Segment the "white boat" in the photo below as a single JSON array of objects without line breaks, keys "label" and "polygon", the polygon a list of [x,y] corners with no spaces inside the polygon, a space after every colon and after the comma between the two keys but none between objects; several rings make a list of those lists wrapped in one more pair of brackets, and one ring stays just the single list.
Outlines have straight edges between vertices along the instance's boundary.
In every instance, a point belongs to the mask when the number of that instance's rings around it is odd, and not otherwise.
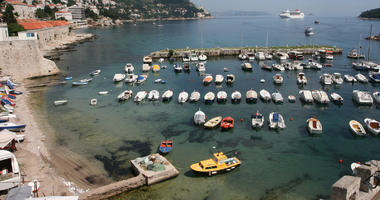
[{"label": "white boat", "polygon": [[121,81],[125,79],[126,75],[124,74],[116,73],[118,74],[115,74],[113,78],[113,82],[117,82]]},{"label": "white boat", "polygon": [[138,75],[132,74],[127,74],[125,79],[123,80],[127,83],[133,83],[137,81]]},{"label": "white boat", "polygon": [[344,99],[341,97],[342,96],[338,94],[333,92],[333,93],[330,94],[330,96],[333,102],[337,104],[343,104]]},{"label": "white boat", "polygon": [[276,52],[275,57],[280,60],[287,60],[289,58],[288,54],[287,54],[283,52]]},{"label": "white boat", "polygon": [[149,56],[144,56],[143,58],[143,62],[144,64],[148,64],[148,65],[152,64],[152,60],[153,61],[151,57]]},{"label": "white boat", "polygon": [[300,90],[299,93],[301,100],[306,103],[311,103],[313,102],[313,98],[312,94],[310,90]]},{"label": "white boat", "polygon": [[351,120],[349,123],[350,129],[355,135],[360,136],[366,136],[367,134],[364,128],[359,122],[355,120]]},{"label": "white boat", "polygon": [[204,99],[205,103],[212,103],[213,102],[215,98],[215,94],[213,92],[209,92],[205,94]]},{"label": "white boat", "polygon": [[255,54],[252,52],[248,52],[247,55],[248,60],[251,61],[255,60]]},{"label": "white boat", "polygon": [[305,30],[305,35],[307,36],[311,36],[315,34],[315,32],[314,32],[312,27],[306,27]]},{"label": "white boat", "polygon": [[260,83],[265,83],[265,79],[263,77],[261,80],[260,78]]},{"label": "white boat", "polygon": [[274,70],[283,71],[285,70],[284,66],[283,66],[280,64],[272,64],[272,67]]},{"label": "white boat", "polygon": [[314,101],[315,101],[322,104],[326,104],[330,101],[328,96],[326,92],[322,90],[312,90],[312,93],[311,91]]},{"label": "white boat", "polygon": [[374,119],[369,118],[365,118],[364,121],[365,124],[368,131],[369,130],[372,134],[376,135],[379,135],[380,131],[380,122]]},{"label": "white boat", "polygon": [[[8,190],[12,188],[17,187],[22,182],[21,173],[17,160],[16,156],[12,153],[6,150],[0,150],[0,163],[3,163],[2,168],[2,174],[0,184],[0,191]],[[3,141],[6,146],[5,142],[9,144],[9,141]]]},{"label": "white boat", "polygon": [[134,69],[134,67],[131,63],[127,63],[124,68],[125,72],[128,74],[129,74],[133,73]]},{"label": "white boat", "polygon": [[241,99],[241,93],[238,91],[234,91],[231,95],[231,101],[234,102],[239,102]]},{"label": "white boat", "polygon": [[206,70],[205,63],[201,62],[199,63],[197,63],[196,67],[197,71],[201,72],[205,72]]},{"label": "white boat", "polygon": [[184,103],[188,100],[189,94],[185,91],[183,91],[179,93],[178,99],[178,103],[182,104],[183,103]]},{"label": "white boat", "polygon": [[311,69],[322,69],[323,66],[320,64],[316,62],[312,61],[307,63],[309,64],[307,65],[309,65]]},{"label": "white boat", "polygon": [[366,91],[354,90],[353,91],[353,99],[357,104],[362,105],[372,105],[373,103],[373,99],[370,93]]},{"label": "white boat", "polygon": [[25,129],[26,125],[24,124],[17,124],[10,122],[3,122],[5,123],[0,123],[0,130],[6,130],[4,129],[11,131],[17,132],[22,130]]},{"label": "white boat", "polygon": [[275,74],[273,77],[274,83],[277,84],[282,84],[283,82],[283,78],[281,74]]},{"label": "white boat", "polygon": [[164,62],[164,58],[159,58],[158,62],[159,60],[159,64],[160,63]]},{"label": "white boat", "polygon": [[203,112],[199,109],[194,115],[194,124],[196,125],[200,125],[204,123],[205,123],[206,117],[205,113]]},{"label": "white boat", "polygon": [[294,65],[293,67],[292,63],[288,62],[284,63],[282,65],[285,70],[289,70],[290,71],[295,70]]},{"label": "white boat", "polygon": [[197,91],[195,90],[191,93],[190,98],[190,102],[195,102],[199,101],[200,97],[200,93]]},{"label": "white boat", "polygon": [[294,61],[292,64],[292,67],[296,70],[303,70],[303,63],[298,61]]},{"label": "white boat", "polygon": [[380,92],[379,91],[375,91],[373,94],[373,98],[376,103],[380,104]]},{"label": "white boat", "polygon": [[78,81],[81,82],[86,82],[87,83],[92,81],[94,79],[90,78],[86,78],[88,79],[82,79]]},{"label": "white boat", "polygon": [[0,113],[0,120],[4,121],[8,121],[13,118],[16,118],[16,115],[14,114],[4,113]]},{"label": "white boat", "polygon": [[292,19],[300,19],[304,18],[304,13],[303,13],[299,10],[297,9],[294,11],[287,10],[283,12],[279,15],[281,18]]},{"label": "white boat", "polygon": [[231,84],[235,82],[235,76],[232,74],[227,74],[226,78],[226,82],[227,84]]},{"label": "white boat", "polygon": [[172,98],[173,94],[173,91],[172,90],[168,90],[164,92],[162,96],[162,100],[164,101],[168,101]]},{"label": "white boat", "polygon": [[380,83],[380,67],[378,68],[373,72],[370,72],[369,75],[370,80],[375,83]]},{"label": "white boat", "polygon": [[270,53],[265,53],[265,59],[270,60],[272,60],[273,59],[273,55]]},{"label": "white boat", "polygon": [[91,77],[92,76],[96,76],[100,74],[101,72],[101,70],[100,69],[90,72]]},{"label": "white boat", "polygon": [[274,103],[283,103],[284,100],[282,95],[280,95],[282,94],[278,92],[274,92],[273,94],[272,92],[272,99]]},{"label": "white boat", "polygon": [[149,72],[151,70],[151,66],[148,64],[143,64],[142,67],[142,72]]},{"label": "white boat", "polygon": [[238,56],[239,59],[241,60],[245,60],[249,57],[246,56],[248,55],[244,53],[240,53]]},{"label": "white boat", "polygon": [[176,63],[174,66],[174,71],[177,72],[182,72],[182,66],[180,64]]},{"label": "white boat", "polygon": [[263,89],[262,90],[261,89],[259,93],[261,98],[263,101],[270,101],[271,99],[271,95],[267,90]]},{"label": "white boat", "polygon": [[304,73],[303,72],[299,72],[301,73],[298,73],[297,78],[297,84],[302,84],[303,85],[307,84],[307,79]]},{"label": "white boat", "polygon": [[153,101],[158,100],[160,96],[159,91],[155,90],[151,90],[148,95],[148,100]]},{"label": "white boat", "polygon": [[3,109],[4,108],[6,112],[13,113],[14,111],[14,107],[8,104],[4,104],[6,105],[3,105]]},{"label": "white boat", "polygon": [[100,91],[99,90],[98,95],[107,95],[108,93],[108,91]]},{"label": "white boat", "polygon": [[334,73],[332,77],[332,81],[336,84],[343,84],[343,80],[341,74],[339,73]]},{"label": "white boat", "polygon": [[207,56],[206,55],[202,53],[202,54],[198,56],[199,61],[206,61],[207,60]]},{"label": "white boat", "polygon": [[355,77],[354,77],[348,74],[346,74],[345,76],[344,74],[344,79],[345,81],[353,83],[358,81],[357,80]]},{"label": "white boat", "polygon": [[314,118],[310,118],[306,121],[307,125],[307,129],[310,134],[321,134],[323,129],[321,122],[318,119]]},{"label": "white boat", "polygon": [[353,62],[352,64],[354,68],[358,71],[368,70],[372,68],[371,67],[365,63],[363,62]]},{"label": "white boat", "polygon": [[288,100],[290,103],[294,103],[296,101],[296,97],[294,95],[290,95],[288,96]]},{"label": "white boat", "polygon": [[140,84],[141,83],[142,83],[147,79],[147,75],[138,75],[137,80],[136,78],[136,83]]},{"label": "white boat", "polygon": [[67,104],[68,100],[56,100],[55,102],[54,100],[54,105],[57,106]]},{"label": "white boat", "polygon": [[204,122],[204,127],[207,128],[213,128],[220,124],[220,123],[222,120],[222,116],[219,116],[215,117],[209,120],[205,123]]},{"label": "white boat", "polygon": [[256,114],[251,116],[251,124],[253,128],[260,128],[263,126],[265,119],[264,121],[264,117],[261,113],[260,114],[258,110],[256,113]]},{"label": "white boat", "polygon": [[93,106],[97,104],[97,99],[91,99],[90,101],[90,105],[94,105]]},{"label": "white boat", "polygon": [[282,115],[276,112],[273,112],[269,114],[269,127],[272,129],[281,129],[286,128],[285,122]]},{"label": "white boat", "polygon": [[157,79],[153,82],[156,83],[161,83],[162,81],[162,79]]},{"label": "white boat", "polygon": [[141,91],[137,92],[134,98],[135,103],[136,102],[140,102],[146,98],[147,94],[147,92],[145,91]]},{"label": "white boat", "polygon": [[258,97],[257,96],[257,92],[255,90],[251,89],[247,91],[246,94],[246,101],[249,102],[256,102]]},{"label": "white boat", "polygon": [[197,54],[193,53],[192,52],[190,59],[192,62],[195,62],[199,60]]},{"label": "white boat", "polygon": [[190,62],[191,60],[189,55],[187,54],[185,54],[182,59],[183,62]]},{"label": "white boat", "polygon": [[132,97],[133,93],[132,90],[126,90],[124,91],[117,96],[117,98],[119,101],[123,101],[127,100]]},{"label": "white boat", "polygon": [[363,74],[359,73],[355,75],[355,77],[357,80],[358,81],[362,83],[367,83],[368,81],[368,80]]},{"label": "white boat", "polygon": [[81,86],[88,85],[88,82],[80,81],[74,81],[73,83],[72,81],[72,86]]},{"label": "white boat", "polygon": [[332,76],[329,74],[325,73],[321,75],[320,78],[320,82],[324,85],[331,85],[332,83]]},{"label": "white boat", "polygon": [[260,61],[267,59],[266,58],[264,53],[262,52],[256,52],[255,54],[255,58]]},{"label": "white boat", "polygon": [[243,70],[247,71],[251,71],[252,69],[252,65],[250,63],[246,62],[244,63],[242,63],[241,66]]},{"label": "white boat", "polygon": [[225,102],[227,99],[227,93],[224,91],[219,91],[217,94],[217,101],[220,102]]},{"label": "white boat", "polygon": [[224,76],[219,74],[215,76],[215,84],[219,84],[223,83],[224,79]]}]

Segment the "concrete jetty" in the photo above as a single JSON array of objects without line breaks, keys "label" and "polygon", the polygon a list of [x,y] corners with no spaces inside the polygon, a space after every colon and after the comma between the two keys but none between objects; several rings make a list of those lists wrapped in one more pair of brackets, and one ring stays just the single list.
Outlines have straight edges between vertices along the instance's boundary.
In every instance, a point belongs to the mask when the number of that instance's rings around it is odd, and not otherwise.
[{"label": "concrete jetty", "polygon": [[165,158],[159,154],[151,155],[135,159],[130,161],[132,166],[134,170],[137,175],[136,177],[131,178],[100,187],[82,194],[79,196],[81,200],[106,199],[119,194],[125,192],[132,190],[145,185],[150,185],[175,177],[179,174],[178,170]]},{"label": "concrete jetty", "polygon": [[232,48],[234,47],[226,48],[201,48],[193,49],[189,48],[183,49],[167,49],[153,52],[149,55],[154,59],[163,58],[181,58],[187,54],[188,55],[192,53],[198,54],[198,55],[202,53],[209,57],[230,56],[237,56],[243,52],[264,52],[273,53],[281,51],[282,52],[296,51],[301,52],[306,55],[308,54],[312,54],[319,50],[330,50],[334,54],[342,54],[342,49],[332,46],[322,45],[324,46],[286,46],[280,47],[282,46],[276,47],[242,47]]}]

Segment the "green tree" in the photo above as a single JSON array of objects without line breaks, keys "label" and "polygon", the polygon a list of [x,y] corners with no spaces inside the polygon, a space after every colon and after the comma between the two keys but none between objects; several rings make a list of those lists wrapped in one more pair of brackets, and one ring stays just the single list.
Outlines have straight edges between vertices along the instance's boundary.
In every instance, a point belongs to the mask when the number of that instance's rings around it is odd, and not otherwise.
[{"label": "green tree", "polygon": [[61,0],[53,0],[51,1],[55,4],[59,4],[58,3],[62,4]]},{"label": "green tree", "polygon": [[76,4],[74,0],[68,0],[67,5],[69,7]]},{"label": "green tree", "polygon": [[8,24],[15,23],[17,23],[17,21],[15,17],[14,16],[13,11],[14,9],[12,5],[10,4],[8,4],[5,9],[6,10],[2,13],[3,17],[2,15],[2,20]]},{"label": "green tree", "polygon": [[95,21],[99,18],[98,15],[88,8],[86,8],[85,11],[85,16],[86,18],[90,18],[94,20]]},{"label": "green tree", "polygon": [[38,8],[36,11],[35,16],[40,19],[44,19],[48,17],[48,16],[44,11],[43,9]]},{"label": "green tree", "polygon": [[11,36],[15,36],[19,35],[17,33],[21,31],[25,31],[24,27],[16,23],[10,23],[12,24],[8,24],[8,34]]}]

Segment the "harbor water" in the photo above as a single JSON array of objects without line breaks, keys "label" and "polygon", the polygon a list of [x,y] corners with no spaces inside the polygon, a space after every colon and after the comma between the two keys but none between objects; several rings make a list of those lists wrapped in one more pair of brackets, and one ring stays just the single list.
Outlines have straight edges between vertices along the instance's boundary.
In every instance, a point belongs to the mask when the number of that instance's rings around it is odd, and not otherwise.
[{"label": "harbor water", "polygon": [[[363,162],[374,159],[380,159],[380,138],[371,135],[364,138],[355,137],[350,133],[348,122],[353,119],[362,122],[367,117],[380,120],[379,106],[357,106],[352,100],[352,90],[357,89],[372,91],[380,90],[379,85],[361,83],[325,86],[320,85],[319,76],[325,73],[357,74],[346,55],[353,48],[358,48],[360,34],[368,36],[371,23],[375,34],[380,31],[380,21],[362,21],[355,17],[324,17],[308,16],[300,20],[284,20],[276,16],[258,16],[254,17],[223,17],[211,20],[197,21],[181,21],[129,24],[105,28],[91,28],[80,31],[96,34],[96,41],[76,45],[75,51],[65,53],[57,63],[65,74],[73,77],[73,82],[88,77],[90,72],[101,68],[101,74],[93,79],[88,86],[72,87],[69,80],[67,85],[51,87],[46,93],[45,109],[51,126],[56,130],[56,144],[97,163],[114,179],[118,180],[132,176],[129,160],[156,152],[161,140],[168,138],[174,139],[174,150],[165,157],[181,172],[177,178],[116,197],[116,199],[300,199],[313,199],[327,197],[330,191],[330,186],[343,175],[350,174],[350,162]],[[335,55],[331,66],[318,71],[307,69],[303,70],[309,80],[304,89],[324,89],[327,93],[336,92],[344,98],[344,104],[340,106],[330,103],[325,106],[316,104],[304,105],[299,99],[298,93],[301,88],[296,83],[297,71],[273,72],[263,71],[257,62],[253,62],[253,72],[241,71],[241,61],[234,57],[221,57],[209,59],[206,64],[206,74],[235,74],[236,80],[232,86],[210,84],[206,87],[202,83],[203,78],[195,69],[195,63],[191,64],[191,73],[174,73],[173,66],[174,62],[170,63],[166,60],[161,64],[168,67],[155,74],[150,72],[147,81],[140,85],[129,85],[122,82],[114,84],[112,78],[115,73],[123,73],[125,64],[132,63],[137,74],[141,74],[143,56],[160,49],[177,48],[265,46],[268,33],[268,46],[305,45],[334,45],[344,50],[343,55]],[[210,151],[236,152],[243,164],[232,172],[211,177],[198,177],[188,168],[191,164],[211,157]],[[129,88],[136,94],[140,90],[158,90],[160,94],[169,89],[174,91],[173,99],[169,102],[160,101],[136,103],[131,99],[122,103],[117,102],[116,95]],[[209,130],[193,125],[193,115],[200,108],[209,119],[216,116],[232,116],[235,120],[235,129],[222,132],[219,128]],[[229,100],[224,104],[214,103],[206,106],[204,102],[177,104],[177,96],[182,91],[190,92],[197,90],[203,95],[208,92],[227,91]],[[279,91],[285,99],[291,94],[297,96],[297,101],[290,104],[286,99],[283,104],[264,103],[260,100],[253,104],[245,103],[245,92],[251,88],[258,92],[263,88],[271,92]],[[264,114],[266,121],[270,112],[277,111],[283,115],[287,126],[284,130],[276,131],[269,130],[267,124],[260,130],[251,129],[250,118],[257,110]],[[316,116],[323,124],[323,135],[316,137],[309,136],[306,129],[306,119]],[[380,63],[380,42],[371,41],[371,59]],[[231,93],[237,90],[243,94],[242,102],[231,104]],[[272,76],[280,72],[285,79],[282,85],[274,85]],[[304,31],[306,26],[312,26],[316,34],[310,37],[305,36]],[[53,100],[67,99],[70,103],[57,107],[53,105]],[[361,39],[361,52],[367,53],[369,42]],[[89,106],[91,98],[98,98],[97,106]],[[166,80],[166,84],[155,84],[154,80],[160,78]],[[98,91],[109,91],[108,95],[99,96]],[[318,20],[321,24],[313,24],[314,20]],[[230,72],[222,71],[226,66]],[[267,81],[260,84],[262,78]]]}]

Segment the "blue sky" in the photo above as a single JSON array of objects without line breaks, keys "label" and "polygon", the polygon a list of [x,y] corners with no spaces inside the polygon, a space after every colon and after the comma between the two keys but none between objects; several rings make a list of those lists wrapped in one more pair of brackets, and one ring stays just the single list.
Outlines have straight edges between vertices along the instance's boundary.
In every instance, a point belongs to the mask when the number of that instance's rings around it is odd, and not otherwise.
[{"label": "blue sky", "polygon": [[238,10],[247,11],[264,11],[273,14],[277,14],[284,10],[288,9],[293,10],[297,8],[301,10],[306,14],[311,13],[315,15],[328,16],[357,16],[363,11],[374,8],[380,7],[380,0],[263,0],[195,0],[190,0],[197,5],[205,7],[207,10],[212,11]]}]

